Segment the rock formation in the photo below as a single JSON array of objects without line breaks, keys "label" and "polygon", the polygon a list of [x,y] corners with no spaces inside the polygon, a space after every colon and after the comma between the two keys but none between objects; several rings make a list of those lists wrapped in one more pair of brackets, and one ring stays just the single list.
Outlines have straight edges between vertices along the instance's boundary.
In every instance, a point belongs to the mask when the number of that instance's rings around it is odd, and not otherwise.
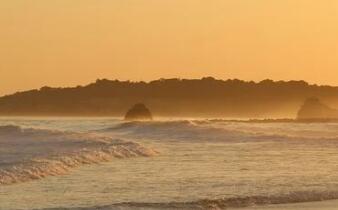
[{"label": "rock formation", "polygon": [[297,119],[300,120],[309,120],[328,119],[338,119],[338,110],[333,109],[326,105],[320,102],[321,101],[317,98],[309,98],[305,100],[305,101],[298,112]]},{"label": "rock formation", "polygon": [[144,104],[140,103],[139,104],[135,104],[131,109],[129,109],[125,116],[125,120],[152,120],[152,115],[150,111]]}]

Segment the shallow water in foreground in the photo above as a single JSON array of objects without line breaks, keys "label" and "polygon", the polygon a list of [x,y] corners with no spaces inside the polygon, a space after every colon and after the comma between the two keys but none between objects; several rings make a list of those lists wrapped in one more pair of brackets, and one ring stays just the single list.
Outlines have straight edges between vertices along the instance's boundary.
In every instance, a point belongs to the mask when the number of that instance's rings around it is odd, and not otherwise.
[{"label": "shallow water in foreground", "polygon": [[0,126],[12,124],[24,127],[50,129],[62,131],[90,132],[109,137],[136,142],[148,148],[154,148],[160,153],[156,156],[148,157],[135,157],[124,159],[114,159],[108,162],[74,168],[65,176],[50,176],[42,179],[8,185],[0,185],[0,209],[23,209],[70,208],[81,207],[91,209],[104,205],[109,209],[207,209],[285,203],[306,202],[338,198],[338,123],[315,123],[311,124],[291,123],[237,123],[218,120],[188,120],[135,123],[125,123],[115,119],[51,119],[24,119],[16,118],[7,119],[1,118]]}]

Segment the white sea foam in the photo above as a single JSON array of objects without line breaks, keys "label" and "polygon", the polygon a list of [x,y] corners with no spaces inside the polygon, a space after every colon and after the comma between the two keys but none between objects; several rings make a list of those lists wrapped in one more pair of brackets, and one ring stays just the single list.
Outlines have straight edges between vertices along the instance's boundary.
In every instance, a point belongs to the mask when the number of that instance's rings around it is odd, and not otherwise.
[{"label": "white sea foam", "polygon": [[82,165],[109,161],[114,158],[122,158],[142,156],[150,156],[156,154],[156,151],[144,147],[134,142],[126,141],[91,133],[82,133],[55,131],[51,130],[27,129],[23,129],[17,126],[0,126],[0,185],[18,183],[50,176],[61,175],[67,173],[73,168],[78,167]]}]

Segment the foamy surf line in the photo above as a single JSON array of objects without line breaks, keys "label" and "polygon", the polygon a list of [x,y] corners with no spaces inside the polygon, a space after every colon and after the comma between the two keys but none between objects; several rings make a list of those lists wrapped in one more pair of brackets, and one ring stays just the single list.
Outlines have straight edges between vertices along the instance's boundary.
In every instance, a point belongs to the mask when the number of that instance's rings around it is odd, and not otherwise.
[{"label": "foamy surf line", "polygon": [[179,209],[186,210],[198,210],[233,209],[239,209],[249,207],[265,207],[270,205],[278,205],[285,204],[279,208],[276,206],[276,209],[289,209],[285,208],[289,204],[298,204],[303,203],[305,207],[307,205],[311,206],[311,203],[321,201],[327,201],[336,200],[338,204],[338,192],[294,192],[287,194],[282,195],[266,196],[258,196],[236,197],[220,199],[204,199],[195,201],[187,202],[179,202],[157,203],[148,203],[132,202],[118,203],[110,205],[101,206],[83,207],[78,207],[66,208],[66,207],[42,209],[41,210],[101,210],[109,210],[122,209],[131,210],[129,209],[138,210],[142,209],[153,210],[159,210],[163,209],[170,210],[175,210]]},{"label": "foamy surf line", "polygon": [[137,143],[104,136],[91,133],[85,133],[65,132],[48,130],[30,129],[25,129],[15,126],[0,126],[0,185],[6,185],[40,179],[49,176],[53,176],[66,174],[72,169],[87,164],[93,164],[103,162],[110,161],[114,158],[147,157],[157,154],[157,151],[144,147]]}]

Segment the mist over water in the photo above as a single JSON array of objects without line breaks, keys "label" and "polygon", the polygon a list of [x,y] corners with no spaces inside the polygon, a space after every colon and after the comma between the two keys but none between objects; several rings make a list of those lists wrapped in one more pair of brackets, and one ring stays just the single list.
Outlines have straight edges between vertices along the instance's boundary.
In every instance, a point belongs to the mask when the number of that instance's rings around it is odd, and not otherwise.
[{"label": "mist over water", "polygon": [[[83,137],[87,138],[88,133],[113,142],[117,139],[123,142],[132,142],[145,149],[156,150],[157,155],[147,157],[141,156],[124,159],[116,159],[94,164],[87,164],[73,169],[61,176],[46,176],[36,180],[0,186],[0,209],[43,209],[54,208],[95,209],[103,206],[107,209],[210,209],[256,205],[316,201],[338,198],[338,155],[336,151],[338,146],[338,123],[251,123],[196,119],[192,120],[165,120],[150,122],[124,122],[117,119],[101,118],[39,118],[32,119],[13,118],[7,119],[1,118],[0,123],[0,134],[4,133],[14,139],[13,134],[17,128],[4,131],[5,125],[20,126],[21,130],[37,131],[41,138],[41,132],[52,132],[54,137],[39,143],[43,138],[26,140],[30,144],[38,144],[42,147],[49,148],[48,140],[52,143],[56,135],[63,144],[71,140],[81,142],[71,147],[84,148]],[[55,150],[64,153],[64,145],[61,149],[55,146]],[[76,134],[77,138],[70,138],[68,133]],[[103,139],[93,139],[89,145]],[[5,161],[6,157],[3,152],[1,160]],[[68,139],[64,143],[61,139]],[[25,140],[21,137],[19,142]]]}]

